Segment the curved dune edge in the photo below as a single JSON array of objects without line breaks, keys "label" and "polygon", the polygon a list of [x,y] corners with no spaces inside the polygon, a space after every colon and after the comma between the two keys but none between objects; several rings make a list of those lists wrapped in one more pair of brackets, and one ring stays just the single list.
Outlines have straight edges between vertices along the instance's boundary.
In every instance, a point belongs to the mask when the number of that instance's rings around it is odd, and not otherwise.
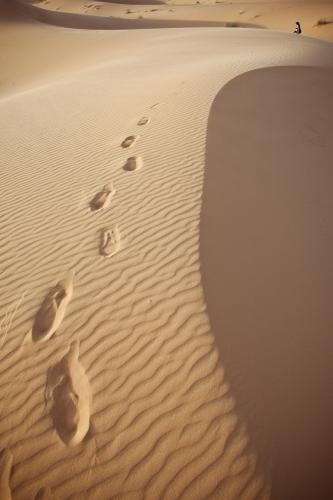
[{"label": "curved dune edge", "polygon": [[[43,486],[51,488],[56,498],[108,499],[112,496],[139,499],[209,498],[266,499],[270,497],[270,474],[265,474],[242,412],[236,404],[233,391],[215,345],[201,285],[199,253],[199,230],[207,120],[211,104],[222,85],[250,68],[308,61],[309,65],[323,65],[333,55],[329,44],[260,30],[183,30],[153,30],[145,41],[151,44],[148,54],[133,43],[129,54],[75,75],[70,71],[65,79],[0,101],[3,146],[0,151],[5,187],[2,200],[1,228],[8,237],[2,243],[3,311],[10,311],[11,325],[0,353],[0,387],[3,403],[0,415],[0,434],[2,442],[13,450],[14,470],[10,483],[15,499],[33,498]],[[80,361],[87,375],[93,395],[90,417],[91,427],[84,440],[72,448],[64,446],[55,431],[52,417],[45,407],[45,385],[49,367],[65,356],[73,339],[80,337]],[[58,333],[47,343],[21,345],[44,291],[67,269],[76,269],[75,292]],[[117,223],[121,229],[121,249],[109,259],[98,254],[100,231]],[[108,209],[92,213],[88,203],[112,177],[116,193]],[[123,169],[129,154],[143,156],[145,166],[134,174]],[[140,137],[130,150],[120,147],[125,138],[140,133]],[[113,33],[95,33],[110,49]],[[142,115],[151,119],[143,128],[137,124]],[[56,27],[57,35],[67,31]]]},{"label": "curved dune edge", "polygon": [[250,434],[266,463],[271,463],[272,491],[276,497],[287,500],[320,498],[329,500],[332,490],[332,479],[328,464],[333,444],[333,438],[327,431],[333,416],[333,402],[327,398],[333,376],[331,357],[333,341],[328,332],[333,316],[330,299],[333,295],[333,284],[327,277],[332,275],[333,174],[330,162],[333,152],[330,132],[333,128],[333,100],[328,98],[333,88],[333,62],[330,68],[296,67],[279,67],[259,69],[239,76],[227,84],[214,99],[208,122],[205,177],[201,217],[200,242],[201,268],[208,311],[219,351],[240,408],[245,412],[251,404],[248,421]]},{"label": "curved dune edge", "polygon": [[[156,5],[152,4],[133,6],[140,10],[134,11],[135,16],[127,15],[127,11],[131,11],[130,4],[123,6],[122,12],[118,4],[105,3],[103,7],[107,9],[111,15],[102,15],[100,11],[92,11],[78,12],[77,4],[71,10],[69,6],[66,11],[59,10],[55,10],[48,8],[48,3],[45,7],[40,4],[30,3],[24,0],[16,0],[17,4],[21,9],[39,21],[64,27],[83,29],[105,30],[132,29],[172,28],[193,27],[227,27],[250,28],[265,28],[258,23],[232,22],[223,20],[219,21],[200,19],[196,19],[186,18],[186,9],[184,12],[184,7],[173,6],[172,9],[164,7],[161,11],[162,15],[159,19],[152,17],[152,13],[157,12]],[[189,13],[194,9],[190,6],[186,6],[187,12]],[[90,1],[82,2],[82,5],[91,5]],[[182,13],[177,17],[177,13]]]},{"label": "curved dune edge", "polygon": [[119,3],[78,0],[67,0],[65,4],[60,0],[16,0],[17,4],[32,16],[40,21],[61,26],[85,29],[117,30],[122,29],[141,29],[169,27],[222,27],[265,28],[292,33],[297,19],[301,21],[303,35],[314,37],[333,42],[333,5],[329,2],[317,2],[313,1],[293,2],[287,0],[283,2],[267,2],[257,1],[229,2],[192,0],[184,1],[173,0],[157,3],[142,2],[138,4],[130,1],[123,4]]}]

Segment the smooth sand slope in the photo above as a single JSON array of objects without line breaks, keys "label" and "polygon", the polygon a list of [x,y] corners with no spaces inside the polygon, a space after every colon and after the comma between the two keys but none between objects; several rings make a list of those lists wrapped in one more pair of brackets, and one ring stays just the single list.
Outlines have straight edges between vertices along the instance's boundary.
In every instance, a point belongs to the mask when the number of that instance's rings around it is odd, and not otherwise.
[{"label": "smooth sand slope", "polygon": [[[278,437],[269,433],[276,421],[269,412],[265,428],[261,399],[255,392],[257,381],[251,365],[246,371],[238,351],[230,349],[230,323],[220,330],[218,314],[234,290],[222,289],[218,310],[209,293],[213,286],[209,272],[213,269],[215,282],[226,265],[221,250],[219,263],[208,252],[221,247],[212,238],[221,231],[214,218],[221,213],[223,185],[212,206],[207,204],[206,193],[212,188],[210,179],[218,167],[218,182],[228,175],[228,146],[211,125],[219,91],[262,67],[289,66],[279,99],[289,103],[304,79],[312,78],[330,99],[328,66],[333,60],[331,43],[264,30],[205,28],[85,32],[43,25],[18,16],[10,22],[15,32],[28,32],[27,47],[39,42],[42,61],[46,56],[46,39],[51,53],[59,53],[53,64],[37,73],[34,65],[16,69],[14,61],[22,61],[22,46],[8,47],[10,63],[0,104],[2,195],[0,205],[1,284],[0,377],[0,448],[7,465],[1,477],[1,487],[9,485],[14,499],[46,498],[131,499],[264,499],[300,490],[298,462],[295,473],[282,462],[286,448],[265,447],[262,441]],[[296,159],[308,141],[323,149],[319,156],[309,147],[305,157],[330,160],[326,132],[320,124],[328,118],[314,89],[307,96],[314,106],[309,130],[300,128],[294,154]],[[66,297],[67,287],[56,288],[74,270],[73,290],[57,328],[45,342],[33,341],[30,334],[44,298],[55,289],[50,302],[53,313]],[[329,250],[323,247],[328,188],[328,170],[312,171],[309,163],[302,189],[321,189],[318,217],[323,231],[317,231],[314,218],[308,228],[314,233],[323,267]],[[317,452],[317,441],[312,435],[311,449],[302,465],[327,490],[328,476],[316,473],[327,465]],[[318,379],[306,381],[311,399],[327,367],[319,346],[312,364],[312,375]],[[303,191],[288,229],[291,245],[301,245],[292,229],[298,221],[305,223]],[[269,95],[270,69],[259,91],[253,82],[254,104]],[[317,431],[318,416],[313,413],[295,436],[297,444],[308,428]],[[284,192],[282,177],[279,186],[285,212],[292,200],[290,184]],[[282,384],[276,384],[282,414],[289,411]],[[261,127],[250,120],[257,112],[251,109],[246,122],[253,131]],[[328,404],[318,394],[316,401],[319,414]],[[283,114],[277,116],[275,135],[284,127]],[[315,253],[304,256],[305,272],[310,261],[316,264]],[[272,184],[276,172],[275,163],[266,174]],[[293,319],[286,315],[277,318],[291,328]],[[238,133],[232,110],[228,110],[235,137]],[[292,382],[287,357],[283,376]],[[254,171],[253,185],[261,184],[260,172]],[[11,46],[10,28],[1,39]],[[300,169],[287,178],[296,185]],[[281,356],[284,352],[279,338],[274,341]],[[270,324],[272,343],[279,331]],[[268,344],[260,336],[255,341],[264,347]],[[319,314],[318,302],[312,303],[314,314]],[[253,343],[243,342],[250,355]],[[61,40],[68,40],[68,57]],[[265,367],[260,349],[257,362]],[[136,169],[127,168],[137,156]],[[286,296],[283,311],[288,312],[289,303]],[[281,423],[290,432],[286,416]],[[240,140],[238,150],[248,151]],[[286,270],[293,268],[286,256]],[[255,322],[249,334],[256,335]],[[310,304],[306,289],[302,296]],[[301,125],[295,118],[293,130]],[[313,285],[320,288],[320,277]],[[202,194],[203,212],[200,226]]]}]

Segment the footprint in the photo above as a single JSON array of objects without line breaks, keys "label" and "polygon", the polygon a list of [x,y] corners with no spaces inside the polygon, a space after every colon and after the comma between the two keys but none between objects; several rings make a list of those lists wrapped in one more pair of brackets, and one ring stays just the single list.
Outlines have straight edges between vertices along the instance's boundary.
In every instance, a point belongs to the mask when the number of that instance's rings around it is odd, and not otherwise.
[{"label": "footprint", "polygon": [[70,271],[67,275],[65,279],[57,283],[48,293],[44,299],[36,315],[32,329],[32,339],[34,342],[41,341],[45,341],[52,337],[52,336],[59,327],[64,317],[67,306],[73,294],[73,285],[74,271]]},{"label": "footprint", "polygon": [[101,238],[100,251],[101,255],[106,256],[104,257],[109,257],[117,253],[120,247],[120,240],[121,236],[117,225],[115,225],[109,229],[103,229],[101,233]]},{"label": "footprint", "polygon": [[104,186],[103,190],[97,193],[94,197],[90,202],[90,205],[91,211],[98,211],[107,207],[110,203],[112,197],[115,192],[115,191],[111,182],[109,185]]},{"label": "footprint", "polygon": [[13,460],[13,457],[9,449],[5,449],[0,452],[0,496],[1,500],[12,500],[12,497],[10,485],[10,479]]},{"label": "footprint", "polygon": [[55,500],[55,496],[52,493],[51,489],[48,487],[42,487],[37,493],[34,499],[35,500]]},{"label": "footprint", "polygon": [[123,168],[127,171],[134,171],[142,168],[143,164],[143,161],[141,156],[132,156],[134,157],[129,157]]},{"label": "footprint", "polygon": [[139,136],[128,136],[126,139],[125,138],[121,144],[121,145],[123,148],[127,148],[133,146],[137,140],[138,140]]},{"label": "footprint", "polygon": [[47,388],[47,392],[52,403],[52,417],[55,428],[61,440],[68,446],[75,446],[81,442],[88,432],[90,425],[90,410],[92,398],[90,386],[88,378],[83,367],[79,361],[79,341],[75,340],[71,345],[68,352],[57,365],[53,367],[48,377]]},{"label": "footprint", "polygon": [[144,125],[148,124],[150,121],[150,117],[144,117],[146,116],[142,117],[138,122],[137,125],[141,126]]}]

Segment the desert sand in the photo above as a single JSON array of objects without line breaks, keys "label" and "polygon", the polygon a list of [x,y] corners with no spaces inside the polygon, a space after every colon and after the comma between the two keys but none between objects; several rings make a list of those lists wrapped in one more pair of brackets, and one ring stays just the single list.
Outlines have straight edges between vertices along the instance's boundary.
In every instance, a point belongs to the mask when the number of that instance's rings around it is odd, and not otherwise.
[{"label": "desert sand", "polygon": [[[0,83],[1,177],[0,232],[1,255],[0,364],[0,499],[224,499],[332,499],[331,465],[333,404],[331,394],[333,338],[333,262],[333,170],[333,55],[333,2],[226,2],[131,4],[54,0],[35,3],[23,0],[14,4],[3,3],[0,12],[1,78]],[[292,34],[296,20],[301,21],[302,35]]]}]

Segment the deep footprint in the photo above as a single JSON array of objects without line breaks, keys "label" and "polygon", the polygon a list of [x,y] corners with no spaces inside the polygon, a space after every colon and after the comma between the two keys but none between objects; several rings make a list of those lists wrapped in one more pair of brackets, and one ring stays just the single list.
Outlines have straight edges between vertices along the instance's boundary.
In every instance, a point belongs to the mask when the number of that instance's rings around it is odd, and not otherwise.
[{"label": "deep footprint", "polygon": [[52,403],[52,417],[55,428],[61,440],[68,446],[75,446],[81,442],[88,432],[90,425],[90,410],[92,398],[90,386],[88,378],[83,367],[79,361],[79,341],[74,341],[71,345],[69,351],[53,369],[48,377],[47,390]]},{"label": "deep footprint", "polygon": [[120,242],[121,236],[117,225],[115,225],[109,229],[103,229],[101,233],[101,238],[100,251],[101,255],[106,256],[104,257],[109,257],[117,253],[120,248]]},{"label": "deep footprint", "polygon": [[9,449],[5,449],[0,452],[0,500],[12,500],[12,497],[10,485],[10,479],[13,460],[13,457]]},{"label": "deep footprint", "polygon": [[128,136],[126,139],[125,138],[121,144],[122,147],[125,148],[132,147],[135,143],[138,140],[139,136]]},{"label": "deep footprint", "polygon": [[148,124],[150,122],[150,118],[148,117],[143,117],[138,121],[137,125],[142,126]]},{"label": "deep footprint", "polygon": [[143,164],[143,161],[141,156],[135,156],[128,158],[126,163],[123,168],[127,171],[134,171],[142,168]]},{"label": "deep footprint", "polygon": [[35,317],[32,329],[32,339],[34,342],[41,341],[45,341],[52,337],[52,336],[60,326],[65,314],[67,306],[72,297],[73,291],[73,286],[74,272],[70,271],[65,279],[57,283],[48,293],[44,299]]},{"label": "deep footprint", "polygon": [[109,206],[113,195],[115,191],[111,182],[110,184],[109,184],[105,186],[104,187],[102,191],[98,192],[90,202],[90,205],[91,211],[98,211],[103,209]]}]

